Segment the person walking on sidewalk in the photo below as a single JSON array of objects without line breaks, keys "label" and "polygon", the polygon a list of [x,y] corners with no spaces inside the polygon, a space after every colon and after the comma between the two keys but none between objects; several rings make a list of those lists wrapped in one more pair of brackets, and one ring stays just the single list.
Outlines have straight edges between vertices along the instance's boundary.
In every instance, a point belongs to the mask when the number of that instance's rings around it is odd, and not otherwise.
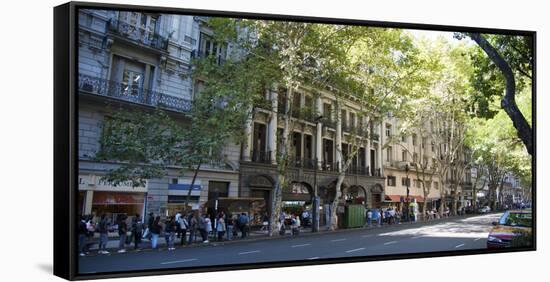
[{"label": "person walking on sidewalk", "polygon": [[223,238],[226,231],[226,227],[224,219],[224,214],[222,213],[220,213],[218,217],[216,225],[216,229],[217,233],[218,241],[223,241]]},{"label": "person walking on sidewalk", "polygon": [[141,242],[143,230],[143,223],[141,222],[141,218],[139,214],[135,214],[137,215],[132,219],[131,228],[131,237],[133,238],[134,244],[134,250],[138,250]]},{"label": "person walking on sidewalk", "polygon": [[160,224],[160,216],[156,216],[150,228],[151,238],[151,245],[152,249],[156,249],[157,248],[158,240],[162,230],[162,228]]},{"label": "person walking on sidewalk", "polygon": [[101,217],[97,230],[100,235],[99,240],[99,248],[98,253],[101,254],[109,254],[109,253],[106,249],[108,241],[108,235],[109,223],[107,218],[105,214],[104,213]]},{"label": "person walking on sidewalk", "polygon": [[119,247],[118,253],[122,253],[126,252],[125,245],[126,244],[127,232],[128,230],[126,221],[127,217],[126,215],[119,215],[117,224],[118,226],[119,244],[118,249]]}]

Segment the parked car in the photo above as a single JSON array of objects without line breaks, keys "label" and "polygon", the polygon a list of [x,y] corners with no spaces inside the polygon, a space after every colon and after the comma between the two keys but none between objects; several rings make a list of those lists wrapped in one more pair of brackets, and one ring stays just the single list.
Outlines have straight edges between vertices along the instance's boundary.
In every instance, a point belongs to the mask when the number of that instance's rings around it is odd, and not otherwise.
[{"label": "parked car", "polygon": [[532,214],[531,210],[512,210],[510,211],[506,211],[501,217],[498,222],[493,222],[494,227],[492,229],[489,234],[487,242],[487,248],[493,249],[496,248],[519,247],[527,247],[532,246]]},{"label": "parked car", "polygon": [[488,206],[484,206],[484,207],[478,209],[478,213],[484,214],[485,213],[489,213],[491,210],[492,209]]}]

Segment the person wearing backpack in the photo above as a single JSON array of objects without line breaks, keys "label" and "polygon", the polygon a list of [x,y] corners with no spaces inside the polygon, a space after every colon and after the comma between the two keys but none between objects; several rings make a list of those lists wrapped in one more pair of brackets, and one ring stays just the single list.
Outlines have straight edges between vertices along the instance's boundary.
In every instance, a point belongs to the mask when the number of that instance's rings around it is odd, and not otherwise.
[{"label": "person wearing backpack", "polygon": [[138,249],[141,242],[143,229],[143,225],[141,221],[141,218],[139,214],[135,214],[137,215],[132,219],[131,230],[131,235],[134,240],[134,250]]},{"label": "person wearing backpack", "polygon": [[127,230],[127,225],[126,221],[127,217],[126,215],[119,215],[118,224],[117,222],[118,227],[119,241],[119,248],[118,253],[122,253],[126,252],[125,246],[127,234],[128,228]]},{"label": "person wearing backpack", "polygon": [[109,254],[109,253],[106,249],[108,241],[108,231],[109,225],[108,220],[106,214],[103,214],[98,225],[97,231],[100,235],[99,240],[99,244],[98,253],[101,254]]}]

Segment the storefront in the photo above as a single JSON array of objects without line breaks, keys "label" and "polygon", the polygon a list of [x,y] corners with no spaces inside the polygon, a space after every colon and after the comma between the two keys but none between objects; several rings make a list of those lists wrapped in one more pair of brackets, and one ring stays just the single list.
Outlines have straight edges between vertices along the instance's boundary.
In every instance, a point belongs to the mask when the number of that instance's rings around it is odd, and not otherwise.
[{"label": "storefront", "polygon": [[[188,206],[193,210],[197,210],[200,206],[199,204],[202,187],[201,179],[197,179],[191,188],[191,184],[192,180],[180,178],[181,179],[173,178],[172,183],[168,184],[168,201],[167,205],[166,216],[173,215],[179,212],[186,210],[186,201]],[[189,194],[189,189],[191,189],[191,193]]]},{"label": "storefront", "polygon": [[130,182],[125,182],[115,185],[103,179],[101,175],[89,174],[81,174],[79,177],[79,195],[78,199],[79,209],[82,214],[92,214],[98,217],[104,214],[112,220],[116,219],[118,215],[123,214],[131,217],[137,214],[143,215],[146,199],[146,186],[133,187]]}]

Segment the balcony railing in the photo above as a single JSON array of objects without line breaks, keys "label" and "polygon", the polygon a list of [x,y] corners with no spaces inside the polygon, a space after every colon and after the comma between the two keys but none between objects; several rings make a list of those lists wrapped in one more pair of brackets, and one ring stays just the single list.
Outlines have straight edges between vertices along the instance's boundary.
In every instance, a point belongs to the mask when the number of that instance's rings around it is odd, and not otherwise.
[{"label": "balcony railing", "polygon": [[372,137],[371,135],[372,140],[377,141],[381,140],[380,139],[380,135],[378,134],[372,134]]},{"label": "balcony railing", "polygon": [[349,166],[346,172],[349,174],[362,175],[370,176],[370,171],[368,166],[364,167],[365,166]]},{"label": "balcony railing", "polygon": [[222,55],[221,53],[214,54],[212,53],[208,53],[203,50],[193,50],[191,53],[191,58],[196,58],[200,59],[213,58],[215,61],[217,65],[221,65],[225,63],[226,59]]},{"label": "balcony railing", "polygon": [[107,30],[112,33],[118,35],[127,39],[131,41],[164,51],[167,51],[168,42],[167,38],[155,32],[139,26],[132,25],[126,22],[113,19],[110,19],[107,23]]},{"label": "balcony railing", "polygon": [[321,119],[322,124],[325,126],[335,129],[336,127],[336,122],[333,120],[329,118],[325,117]]},{"label": "balcony railing", "polygon": [[252,152],[252,156],[251,160],[252,162],[261,163],[271,164],[271,151],[261,151],[253,150]]},{"label": "balcony railing", "polygon": [[165,94],[140,87],[133,87],[122,83],[85,75],[79,75],[78,88],[79,91],[100,96],[108,97],[133,103],[149,106],[158,107],[179,112],[188,112],[191,108],[191,101],[181,98]]}]

